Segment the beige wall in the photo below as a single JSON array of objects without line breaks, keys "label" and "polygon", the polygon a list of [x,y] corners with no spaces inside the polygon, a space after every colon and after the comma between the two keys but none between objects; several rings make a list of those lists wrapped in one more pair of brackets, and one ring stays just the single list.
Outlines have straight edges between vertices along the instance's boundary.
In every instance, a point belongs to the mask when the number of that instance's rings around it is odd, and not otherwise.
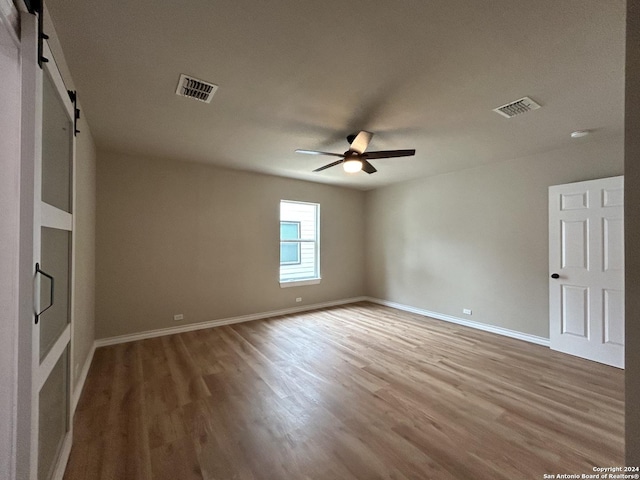
[{"label": "beige wall", "polygon": [[[364,295],[364,265],[363,239],[364,192],[270,176],[230,170],[195,163],[98,153],[96,337],[102,338],[150,330],[349,298]],[[279,264],[279,203],[281,199],[321,203],[321,284],[281,289],[278,282]],[[184,314],[184,321],[174,323],[173,314]],[[304,298],[301,304],[295,302],[296,297]]]},{"label": "beige wall", "polygon": [[640,347],[640,273],[640,251],[637,247],[640,243],[640,114],[638,109],[640,105],[640,0],[628,0],[627,9],[626,85],[625,152],[625,264],[626,279],[625,283],[626,293],[626,368],[625,372],[626,422],[626,465],[640,466]]},{"label": "beige wall", "polygon": [[[619,138],[598,141],[592,137],[574,143],[570,148],[414,181],[368,192],[366,204],[367,274],[367,292],[371,296],[431,311],[548,338],[548,186],[623,174],[623,141]],[[472,317],[463,315],[462,308],[472,308]]]}]

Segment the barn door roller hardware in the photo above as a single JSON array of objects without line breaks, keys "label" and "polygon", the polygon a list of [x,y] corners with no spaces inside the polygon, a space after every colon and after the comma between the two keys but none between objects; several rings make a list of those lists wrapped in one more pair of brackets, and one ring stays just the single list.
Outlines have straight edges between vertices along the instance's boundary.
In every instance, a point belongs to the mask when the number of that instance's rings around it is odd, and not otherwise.
[{"label": "barn door roller hardware", "polygon": [[67,91],[72,102],[74,107],[74,136],[81,132],[77,129],[77,123],[80,118],[80,111],[77,107],[77,91],[73,90],[69,90]]},{"label": "barn door roller hardware", "polygon": [[47,63],[49,59],[43,56],[43,41],[49,38],[43,31],[43,0],[25,0],[25,4],[29,12],[37,16],[38,24],[38,65],[42,68],[43,63]]}]

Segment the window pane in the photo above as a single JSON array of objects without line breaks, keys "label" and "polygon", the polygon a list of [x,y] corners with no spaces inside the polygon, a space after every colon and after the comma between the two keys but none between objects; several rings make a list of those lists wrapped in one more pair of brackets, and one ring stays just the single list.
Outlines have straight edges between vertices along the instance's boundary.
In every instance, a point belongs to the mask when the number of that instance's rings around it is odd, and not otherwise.
[{"label": "window pane", "polygon": [[300,243],[281,243],[280,263],[285,264],[300,263]]},{"label": "window pane", "polygon": [[294,240],[299,239],[300,231],[300,222],[280,222],[280,236],[281,240]]}]

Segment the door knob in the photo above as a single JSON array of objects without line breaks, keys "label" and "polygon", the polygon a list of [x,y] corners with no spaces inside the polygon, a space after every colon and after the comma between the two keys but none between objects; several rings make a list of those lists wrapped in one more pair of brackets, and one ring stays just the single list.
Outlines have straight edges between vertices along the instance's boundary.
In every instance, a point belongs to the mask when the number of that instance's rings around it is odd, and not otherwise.
[{"label": "door knob", "polygon": [[556,273],[553,273],[551,276],[551,278],[556,279],[560,278],[560,275]]}]

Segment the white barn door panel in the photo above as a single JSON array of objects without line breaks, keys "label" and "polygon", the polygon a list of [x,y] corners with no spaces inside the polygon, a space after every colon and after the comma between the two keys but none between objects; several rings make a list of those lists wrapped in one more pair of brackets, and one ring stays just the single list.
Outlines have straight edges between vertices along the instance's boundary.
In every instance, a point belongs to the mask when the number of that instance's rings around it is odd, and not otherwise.
[{"label": "white barn door panel", "polygon": [[624,369],[624,275],[623,176],[549,187],[549,207],[550,345],[553,349]]}]

